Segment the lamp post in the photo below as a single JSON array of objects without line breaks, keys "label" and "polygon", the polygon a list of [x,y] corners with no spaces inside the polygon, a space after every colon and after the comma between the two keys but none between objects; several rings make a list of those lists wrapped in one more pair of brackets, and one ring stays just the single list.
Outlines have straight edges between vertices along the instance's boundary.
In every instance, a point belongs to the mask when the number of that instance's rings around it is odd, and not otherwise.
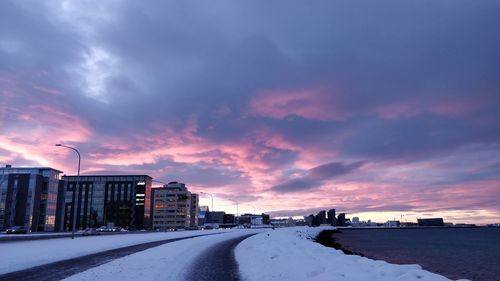
[{"label": "lamp post", "polygon": [[236,225],[237,218],[239,214],[238,209],[238,201],[237,201],[233,199],[227,199],[229,200],[236,203],[236,214],[234,222]]},{"label": "lamp post", "polygon": [[210,195],[211,197],[211,210],[212,212],[215,211],[213,205],[214,195],[209,193],[204,192],[200,192],[200,194]]},{"label": "lamp post", "polygon": [[72,238],[73,240],[75,235],[76,221],[76,194],[79,184],[80,168],[81,160],[81,156],[79,152],[76,148],[68,146],[61,144],[55,144],[55,146],[68,148],[69,149],[73,150],[77,153],[78,157],[78,167],[77,174],[76,185],[73,190],[72,199],[73,204],[72,211],[72,215],[73,219],[72,222]]}]

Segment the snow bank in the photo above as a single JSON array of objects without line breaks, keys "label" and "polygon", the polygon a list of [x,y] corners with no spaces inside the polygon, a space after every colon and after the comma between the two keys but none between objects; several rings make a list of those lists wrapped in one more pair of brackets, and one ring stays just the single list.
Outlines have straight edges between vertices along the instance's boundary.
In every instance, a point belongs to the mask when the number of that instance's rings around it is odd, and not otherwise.
[{"label": "snow bank", "polygon": [[73,241],[71,238],[60,238],[44,240],[37,240],[4,242],[0,243],[0,274],[3,274],[53,262],[104,251],[137,244],[168,239],[215,233],[226,232],[221,230],[214,230],[210,231],[191,231],[143,233],[95,236],[81,237],[77,236]]},{"label": "snow bank", "polygon": [[384,261],[375,260],[353,255],[345,255],[342,251],[326,247],[312,241],[319,232],[327,228],[296,227],[273,230],[253,236],[245,240],[237,246],[235,253],[243,279],[249,281],[256,280],[260,281],[285,280],[289,281],[300,280],[334,280],[365,281],[369,280],[400,281],[416,280],[421,281],[438,281],[451,280],[442,276],[424,270],[418,265],[400,265],[390,264]]}]

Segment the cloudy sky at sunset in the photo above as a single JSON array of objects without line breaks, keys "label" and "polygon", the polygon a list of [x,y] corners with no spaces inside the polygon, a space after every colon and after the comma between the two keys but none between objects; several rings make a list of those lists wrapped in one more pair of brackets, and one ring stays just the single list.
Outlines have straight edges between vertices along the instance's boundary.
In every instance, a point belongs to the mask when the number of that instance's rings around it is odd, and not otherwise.
[{"label": "cloudy sky at sunset", "polygon": [[[455,222],[500,222],[500,1],[487,1],[287,1],[55,1],[0,1],[0,164],[18,166],[50,166],[71,175],[76,173],[76,158],[72,151],[55,147],[58,142],[77,147],[82,153],[82,174],[148,174],[159,181],[184,181],[192,191],[215,194],[215,209],[236,212],[233,200],[239,202],[239,211],[271,212],[274,216],[299,216],[331,208],[378,221],[396,218],[411,221],[418,217],[440,216]],[[209,205],[210,198],[203,196],[202,204]]]}]

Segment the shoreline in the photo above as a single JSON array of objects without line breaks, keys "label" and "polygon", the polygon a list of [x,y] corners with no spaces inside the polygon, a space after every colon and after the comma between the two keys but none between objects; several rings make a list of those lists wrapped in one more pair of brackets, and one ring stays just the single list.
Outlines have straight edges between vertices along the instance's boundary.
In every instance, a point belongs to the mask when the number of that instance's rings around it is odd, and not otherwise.
[{"label": "shoreline", "polygon": [[[320,231],[313,241],[323,246],[342,251],[345,255],[355,255],[374,260],[378,260],[397,265],[417,264],[425,270],[439,274],[453,280],[465,279],[483,281],[495,280],[494,276],[500,271],[494,268],[494,261],[499,255],[497,251],[483,251],[482,248],[490,245],[491,241],[497,237],[500,229],[491,227],[457,228],[440,227],[442,228],[411,229],[401,232],[388,231],[388,229],[406,229],[404,228],[383,228],[371,229],[373,233],[352,228]],[[478,246],[466,249],[457,246],[464,243],[473,243]],[[420,229],[424,232],[418,231]]]},{"label": "shoreline", "polygon": [[[339,243],[336,238],[333,237],[335,233],[342,233],[342,231],[338,229],[333,230],[322,230],[317,236],[313,238],[313,241],[327,247],[342,251],[346,255],[354,255],[367,258],[373,260],[381,260],[388,263],[392,264],[401,265],[405,265],[405,263],[394,263],[390,261],[373,256],[364,254],[364,253],[352,251],[346,248]],[[448,276],[443,272],[437,271],[431,271],[428,269],[423,267],[420,263],[415,263],[418,265],[424,270],[438,274],[450,279],[450,280],[454,280],[452,277]],[[386,228],[389,229],[398,229],[396,228]],[[447,228],[445,227],[438,227],[441,228]],[[427,228],[426,226],[421,228]],[[430,228],[436,228],[435,226]],[[384,229],[383,227],[379,229]]]}]

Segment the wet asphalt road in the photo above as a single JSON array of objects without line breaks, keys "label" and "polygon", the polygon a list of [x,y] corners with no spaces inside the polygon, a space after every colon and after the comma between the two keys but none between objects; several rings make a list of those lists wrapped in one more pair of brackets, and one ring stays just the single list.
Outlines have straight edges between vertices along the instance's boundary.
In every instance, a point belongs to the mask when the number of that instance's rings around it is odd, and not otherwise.
[{"label": "wet asphalt road", "polygon": [[[0,281],[24,281],[41,280],[45,281],[60,280],[89,269],[111,261],[137,252],[142,251],[165,244],[195,237],[206,236],[204,235],[200,235],[196,236],[169,239],[139,244],[106,251],[56,262],[30,268],[6,274],[0,275]],[[215,234],[206,234],[210,236]]]},{"label": "wet asphalt road", "polygon": [[189,281],[226,281],[241,280],[237,263],[235,257],[234,249],[240,242],[249,237],[256,234],[250,234],[223,241],[216,244],[201,253],[194,262],[190,272],[186,278]]}]

